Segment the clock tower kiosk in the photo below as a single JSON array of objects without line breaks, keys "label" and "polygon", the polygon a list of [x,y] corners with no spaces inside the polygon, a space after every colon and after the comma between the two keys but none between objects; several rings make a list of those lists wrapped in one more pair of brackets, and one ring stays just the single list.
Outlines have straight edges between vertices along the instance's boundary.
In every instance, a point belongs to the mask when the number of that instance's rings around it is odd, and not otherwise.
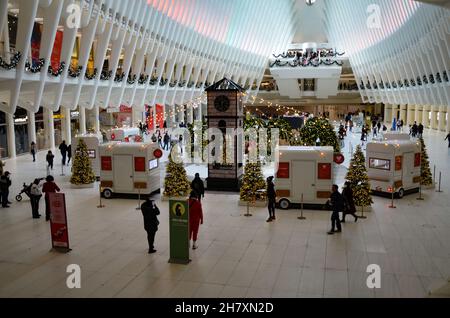
[{"label": "clock tower kiosk", "polygon": [[[222,131],[224,143],[223,152],[227,148],[225,144],[225,134],[227,129],[243,129],[244,119],[244,112],[241,97],[244,90],[243,88],[231,80],[225,78],[206,89],[207,95],[208,117],[207,115],[208,124],[208,128],[215,128]],[[217,191],[240,191],[240,184],[243,174],[243,134],[237,134],[234,138],[234,157],[232,162],[227,162],[219,163],[208,161],[208,173],[207,186],[208,190]]]}]

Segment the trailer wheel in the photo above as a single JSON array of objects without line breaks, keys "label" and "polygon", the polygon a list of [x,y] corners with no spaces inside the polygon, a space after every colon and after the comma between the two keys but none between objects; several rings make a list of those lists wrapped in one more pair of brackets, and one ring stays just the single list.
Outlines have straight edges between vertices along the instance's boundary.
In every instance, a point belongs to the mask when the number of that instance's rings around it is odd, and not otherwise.
[{"label": "trailer wheel", "polygon": [[112,191],[109,189],[105,189],[103,192],[103,194],[104,198],[109,199],[111,199],[113,195]]},{"label": "trailer wheel", "polygon": [[405,193],[404,189],[402,187],[398,192],[398,197],[401,199],[404,197]]},{"label": "trailer wheel", "polygon": [[286,210],[288,210],[289,209],[291,205],[290,201],[286,199],[283,199],[279,201],[279,205],[281,209]]}]

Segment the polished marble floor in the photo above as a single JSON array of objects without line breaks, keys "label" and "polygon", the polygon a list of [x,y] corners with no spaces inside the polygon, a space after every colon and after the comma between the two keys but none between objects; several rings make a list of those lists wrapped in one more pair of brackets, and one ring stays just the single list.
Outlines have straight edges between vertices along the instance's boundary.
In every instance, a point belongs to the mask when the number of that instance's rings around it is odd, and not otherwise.
[{"label": "polished marble floor", "polygon": [[[61,166],[55,165],[56,180],[66,194],[72,252],[68,254],[61,254],[51,251],[49,224],[42,220],[31,220],[31,208],[28,199],[20,203],[14,203],[10,209],[0,209],[0,297],[275,297],[426,297],[430,291],[441,288],[450,277],[450,153],[442,133],[426,131],[426,140],[432,162],[442,174],[442,194],[431,190],[424,191],[425,201],[416,201],[417,194],[395,202],[397,209],[388,209],[389,200],[376,197],[373,212],[368,214],[369,219],[346,223],[342,235],[326,236],[329,225],[329,213],[321,211],[306,211],[306,221],[297,220],[298,211],[279,211],[277,221],[269,224],[265,222],[267,211],[263,208],[252,209],[253,217],[244,217],[245,209],[237,206],[238,195],[208,193],[204,202],[205,224],[200,228],[199,249],[191,253],[192,262],[186,266],[169,264],[168,213],[167,202],[157,202],[162,211],[161,224],[156,240],[157,254],[148,255],[141,213],[136,210],[137,200],[116,199],[105,202],[106,208],[98,210],[98,189],[72,190],[66,177],[59,176]],[[6,169],[12,172],[13,185],[10,200],[20,191],[22,183],[45,175],[44,153],[40,153],[38,162],[32,164],[29,155],[6,161]],[[66,267],[70,264],[81,265],[81,289],[71,290],[66,287]],[[368,264],[378,264],[381,268],[381,289],[369,290],[366,285]],[[349,136],[344,153],[350,152],[349,141],[355,147],[360,136]],[[342,184],[347,162],[338,169],[337,182]]]}]

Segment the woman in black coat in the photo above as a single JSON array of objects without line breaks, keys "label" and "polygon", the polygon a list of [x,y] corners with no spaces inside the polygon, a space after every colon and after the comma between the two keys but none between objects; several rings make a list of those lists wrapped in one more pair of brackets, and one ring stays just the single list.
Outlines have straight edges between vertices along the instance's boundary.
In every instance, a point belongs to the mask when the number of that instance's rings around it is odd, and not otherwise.
[{"label": "woman in black coat", "polygon": [[343,217],[341,222],[344,223],[347,215],[351,215],[355,218],[355,222],[357,222],[358,218],[356,214],[356,209],[354,201],[353,193],[350,182],[346,182],[343,190],[342,195],[344,199],[345,209],[344,207]]}]

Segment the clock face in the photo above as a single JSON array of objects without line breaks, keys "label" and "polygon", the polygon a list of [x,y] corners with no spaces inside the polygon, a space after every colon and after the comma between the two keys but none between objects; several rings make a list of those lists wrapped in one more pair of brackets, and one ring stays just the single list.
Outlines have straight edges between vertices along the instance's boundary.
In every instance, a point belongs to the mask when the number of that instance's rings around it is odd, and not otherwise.
[{"label": "clock face", "polygon": [[226,96],[222,95],[216,98],[214,102],[215,109],[220,112],[226,112],[230,107],[230,101]]}]

